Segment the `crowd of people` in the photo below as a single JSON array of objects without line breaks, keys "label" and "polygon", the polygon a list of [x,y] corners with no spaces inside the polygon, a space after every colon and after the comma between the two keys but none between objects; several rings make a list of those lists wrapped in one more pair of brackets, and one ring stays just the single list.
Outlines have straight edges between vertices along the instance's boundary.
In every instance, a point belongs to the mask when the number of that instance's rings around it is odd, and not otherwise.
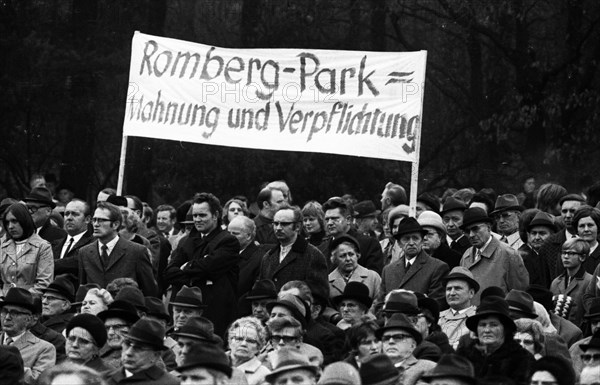
[{"label": "crowd of people", "polygon": [[410,209],[404,187],[390,182],[384,186],[379,207],[369,200],[359,201],[349,194],[296,205],[284,180],[263,184],[253,202],[240,195],[222,203],[213,193],[202,192],[176,207],[165,203],[153,208],[132,195],[119,196],[113,188],[102,189],[93,203],[78,199],[65,187],[55,196],[53,188],[38,180],[24,199],[6,198],[0,202],[0,323],[0,383],[15,384],[116,384],[307,385],[524,384],[592,385],[600,383],[600,249],[598,245],[600,185],[575,193],[551,182],[537,188],[529,177],[521,194],[497,194],[493,189],[448,189],[440,196],[429,193],[418,195],[416,207]]}]

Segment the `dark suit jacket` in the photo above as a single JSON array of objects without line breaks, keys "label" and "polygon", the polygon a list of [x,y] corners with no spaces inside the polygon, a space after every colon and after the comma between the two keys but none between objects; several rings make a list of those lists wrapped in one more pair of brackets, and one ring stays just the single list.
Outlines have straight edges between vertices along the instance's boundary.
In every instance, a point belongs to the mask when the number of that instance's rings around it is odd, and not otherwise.
[{"label": "dark suit jacket", "polygon": [[457,252],[453,250],[444,242],[442,242],[439,247],[435,250],[431,256],[447,264],[450,270],[457,266],[459,266],[462,255]]},{"label": "dark suit jacket", "polygon": [[[373,238],[359,234],[355,229],[351,229],[346,233],[354,238],[359,242],[361,256],[358,261],[360,265],[381,275],[384,260],[383,253],[381,246],[377,240]],[[329,246],[332,239],[328,238],[319,246],[319,250],[323,253],[328,264],[330,273],[335,268],[331,261],[331,255],[332,251]]]},{"label": "dark suit jacket", "polygon": [[130,377],[126,378],[124,372],[124,368],[122,367],[107,373],[105,377],[109,385],[126,384],[162,385],[179,385],[180,383],[179,379],[173,375],[164,371],[155,365],[149,368],[137,373]]},{"label": "dark suit jacket", "polygon": [[55,347],[56,351],[56,356],[58,362],[66,357],[66,352],[65,348],[66,340],[64,336],[60,333],[42,324],[38,321],[35,325],[30,328],[29,330],[32,334],[38,338],[51,343]]},{"label": "dark suit jacket", "polygon": [[518,250],[518,251],[529,274],[529,285],[536,284],[549,288],[552,281],[550,269],[546,259],[542,257],[527,244],[523,244]]},{"label": "dark suit jacket", "polygon": [[153,296],[157,295],[157,285],[153,275],[152,266],[145,247],[119,237],[119,239],[111,253],[108,261],[102,261],[100,256],[98,242],[96,241],[78,250],[77,253],[79,260],[79,278],[80,284],[95,283],[106,289],[107,284],[117,278],[122,278],[126,277],[134,279],[145,296]]},{"label": "dark suit jacket", "polygon": [[260,266],[263,256],[275,245],[256,245],[253,241],[240,253],[239,260],[239,276],[237,290],[238,296],[242,296],[250,291],[260,272]]},{"label": "dark suit jacket", "polygon": [[38,233],[41,238],[47,241],[51,244],[58,242],[66,235],[66,231],[62,229],[51,224],[51,221],[48,219],[41,228]]},{"label": "dark suit jacket", "polygon": [[54,275],[66,274],[69,273],[77,276],[79,272],[79,264],[76,256],[79,249],[93,242],[95,239],[92,234],[92,230],[88,229],[77,243],[74,244],[66,255],[61,260],[60,256],[63,246],[69,237],[66,235],[59,241],[51,246],[52,247],[54,258]]},{"label": "dark suit jacket", "polygon": [[65,330],[67,325],[72,318],[76,314],[72,313],[64,313],[62,314],[56,315],[49,318],[43,320],[42,324],[48,328],[53,330],[57,332],[57,333],[61,333]]},{"label": "dark suit jacket", "polygon": [[470,247],[471,247],[471,244],[466,235],[464,235],[460,237],[459,236],[458,241],[454,241],[449,245],[451,249],[457,252],[462,256],[466,250]]},{"label": "dark suit jacket", "polygon": [[[207,306],[202,315],[212,321],[215,327],[215,334],[223,336],[228,326],[235,319],[237,299],[236,293],[239,269],[238,265],[239,255],[239,243],[236,238],[218,226],[210,233],[203,237],[194,228],[188,238],[180,241],[179,246],[173,254],[172,259],[165,272],[165,282],[173,285],[173,293],[176,294],[183,285],[196,286],[200,288],[203,294],[203,301]],[[189,262],[182,271],[179,267]]]},{"label": "dark suit jacket", "polygon": [[382,275],[382,280],[379,300],[382,302],[386,294],[395,289],[401,288],[425,294],[434,299],[441,305],[445,302],[445,288],[443,281],[449,271],[448,265],[444,262],[429,256],[422,250],[417,256],[409,270],[407,272],[405,257],[401,257],[397,262],[387,265],[384,269]]},{"label": "dark suit jacket", "polygon": [[6,346],[0,345],[0,377],[5,384],[20,384],[24,376],[24,367],[23,360],[19,351],[15,346]]},{"label": "dark suit jacket", "polygon": [[307,283],[313,292],[322,293],[328,293],[329,288],[328,283],[328,276],[327,265],[324,257],[316,247],[310,244],[303,237],[298,236],[290,251],[283,260],[279,263],[280,251],[280,245],[276,246],[263,256],[261,265],[259,279],[271,279],[275,284],[278,292],[285,283],[294,280],[301,280]]},{"label": "dark suit jacket", "polygon": [[272,225],[272,219],[267,218],[259,214],[259,215],[254,218],[254,220],[256,227],[256,234],[255,239],[258,243],[263,244],[269,244],[273,245],[279,243],[275,235]]},{"label": "dark suit jacket", "polygon": [[566,231],[564,229],[549,236],[548,238],[540,248],[539,252],[539,256],[545,260],[549,268],[551,275],[551,280],[552,280],[564,272],[564,269],[560,257],[562,248],[562,244],[566,241]]}]

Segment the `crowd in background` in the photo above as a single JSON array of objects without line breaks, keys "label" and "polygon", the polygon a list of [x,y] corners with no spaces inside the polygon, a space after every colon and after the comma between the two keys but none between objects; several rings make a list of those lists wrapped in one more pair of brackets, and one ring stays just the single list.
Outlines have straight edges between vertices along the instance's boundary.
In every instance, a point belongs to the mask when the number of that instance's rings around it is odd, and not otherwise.
[{"label": "crowd in background", "polygon": [[600,254],[598,243],[600,183],[584,191],[571,192],[551,182],[536,188],[534,178],[526,178],[521,192],[497,194],[493,189],[448,189],[440,196],[430,193],[419,194],[416,207],[410,209],[404,187],[387,182],[377,204],[348,194],[298,205],[284,180],[263,184],[253,202],[241,195],[223,202],[213,193],[203,192],[178,205],[163,204],[153,208],[132,195],[119,195],[110,187],[99,192],[95,202],[80,200],[69,189],[38,177],[32,180],[30,193],[22,199],[6,198],[0,202],[0,323],[0,377],[14,384],[266,384],[397,385],[430,384],[594,384],[600,382]]}]

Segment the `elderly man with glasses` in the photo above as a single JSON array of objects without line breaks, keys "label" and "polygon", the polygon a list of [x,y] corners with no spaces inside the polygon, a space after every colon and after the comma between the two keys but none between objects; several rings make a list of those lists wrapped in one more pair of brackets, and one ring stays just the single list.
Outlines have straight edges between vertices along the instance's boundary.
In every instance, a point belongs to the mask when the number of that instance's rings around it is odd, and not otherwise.
[{"label": "elderly man with glasses", "polygon": [[23,360],[24,366],[24,384],[33,384],[42,372],[55,364],[56,358],[56,350],[54,346],[48,342],[35,337],[28,329],[28,325],[32,324],[33,314],[35,307],[32,295],[29,291],[21,288],[10,288],[3,301],[0,302],[0,320],[2,324],[2,333],[0,333],[0,342],[4,345],[8,345],[16,347],[19,351]]},{"label": "elderly man with glasses", "polygon": [[66,234],[65,230],[62,229],[54,224],[51,218],[52,211],[56,206],[52,198],[51,192],[45,187],[36,187],[31,190],[29,195],[25,197],[24,201],[34,221],[36,228],[36,233],[43,239],[53,244],[56,241],[60,241]]}]

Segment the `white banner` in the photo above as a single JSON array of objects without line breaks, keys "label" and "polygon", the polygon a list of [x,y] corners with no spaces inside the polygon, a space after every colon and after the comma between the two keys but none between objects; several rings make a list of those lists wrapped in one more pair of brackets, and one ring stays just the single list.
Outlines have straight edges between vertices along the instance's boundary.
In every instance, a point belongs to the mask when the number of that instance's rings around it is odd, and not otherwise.
[{"label": "white banner", "polygon": [[415,162],[417,158],[417,138],[420,128],[426,64],[426,51],[400,53],[315,50],[311,49],[228,49],[149,35],[136,32],[133,39],[129,86],[123,135],[145,137],[247,148],[328,153]]}]

